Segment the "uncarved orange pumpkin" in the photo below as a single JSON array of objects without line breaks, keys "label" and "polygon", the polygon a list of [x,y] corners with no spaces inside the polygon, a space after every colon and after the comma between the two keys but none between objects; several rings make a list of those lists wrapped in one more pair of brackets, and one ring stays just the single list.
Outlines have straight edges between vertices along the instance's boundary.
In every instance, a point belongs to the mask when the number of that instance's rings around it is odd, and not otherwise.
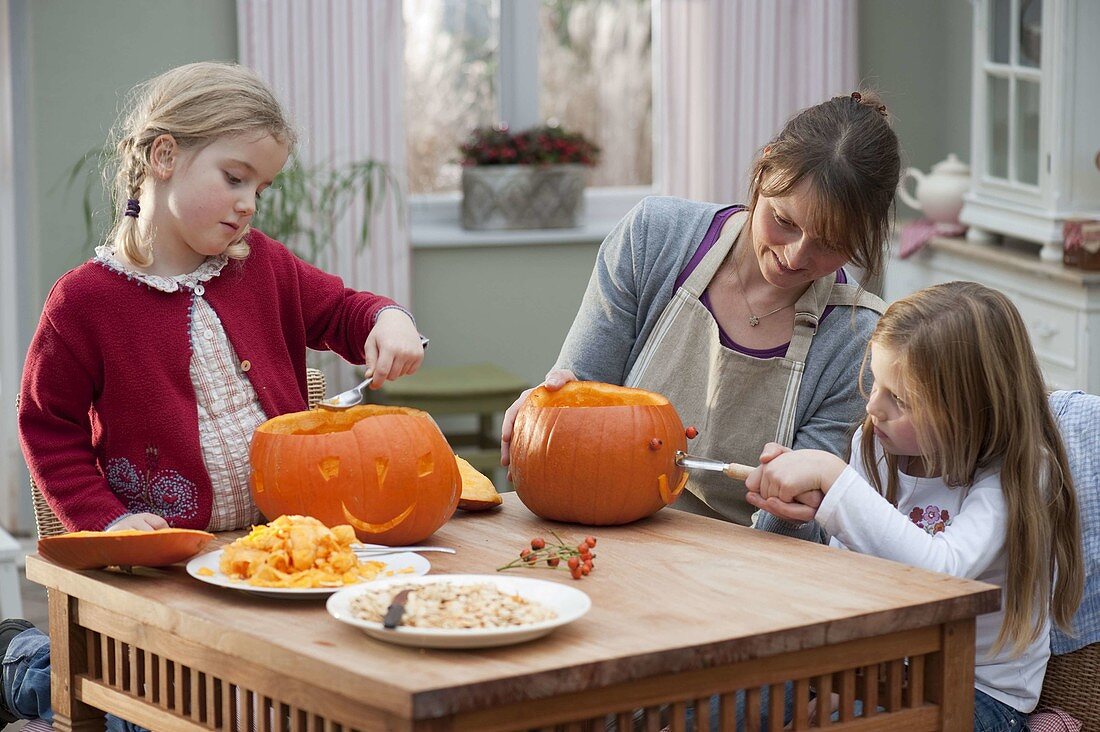
[{"label": "uncarved orange pumpkin", "polygon": [[361,541],[394,546],[419,542],[431,535],[455,513],[462,483],[453,453],[433,419],[424,411],[396,406],[366,405],[338,411],[317,410],[287,414],[271,419],[258,427],[251,443],[251,489],[255,504],[270,519],[284,514],[311,515],[327,525],[351,524]]},{"label": "uncarved orange pumpkin", "polygon": [[569,382],[556,392],[536,387],[517,415],[510,451],[511,475],[519,498],[531,511],[547,519],[593,525],[624,524],[650,515],[674,500],[683,489],[688,475],[674,463],[676,450],[686,450],[685,430],[675,409],[664,396],[652,392],[596,382]]}]

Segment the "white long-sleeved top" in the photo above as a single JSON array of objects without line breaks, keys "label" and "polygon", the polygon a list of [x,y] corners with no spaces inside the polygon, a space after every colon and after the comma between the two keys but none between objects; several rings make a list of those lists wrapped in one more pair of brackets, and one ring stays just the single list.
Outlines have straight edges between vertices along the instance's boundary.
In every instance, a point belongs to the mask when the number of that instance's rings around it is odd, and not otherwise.
[{"label": "white long-sleeved top", "polygon": [[[898,507],[894,508],[868,481],[860,456],[861,429],[853,438],[850,464],[828,490],[815,518],[831,536],[831,545],[958,577],[978,580],[1002,587],[1002,607],[1007,568],[1006,535],[1006,507],[998,469],[979,475],[971,486],[951,488],[940,478],[914,477],[899,471]],[[977,617],[975,688],[1022,712],[1031,712],[1037,704],[1049,656],[1049,622],[1021,655],[1015,657],[1007,644],[994,656],[990,652],[1004,620],[1004,610]],[[886,485],[886,467],[880,446],[876,445],[881,483]]]}]

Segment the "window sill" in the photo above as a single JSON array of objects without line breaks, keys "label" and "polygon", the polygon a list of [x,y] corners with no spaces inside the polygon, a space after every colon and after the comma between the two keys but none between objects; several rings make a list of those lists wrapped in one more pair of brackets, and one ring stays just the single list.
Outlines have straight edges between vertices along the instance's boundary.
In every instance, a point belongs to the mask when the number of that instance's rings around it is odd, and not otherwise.
[{"label": "window sill", "polygon": [[456,193],[416,197],[411,201],[409,237],[413,250],[424,249],[588,244],[602,242],[624,215],[643,197],[653,192],[648,188],[587,190],[585,216],[579,227],[551,229],[470,230],[462,228],[460,220],[460,195]]},{"label": "window sill", "polygon": [[458,222],[435,222],[413,223],[410,228],[410,238],[413,249],[511,246],[522,245],[580,244],[601,243],[618,221],[618,219],[587,220],[580,227],[552,229],[522,229],[477,231],[464,229]]}]

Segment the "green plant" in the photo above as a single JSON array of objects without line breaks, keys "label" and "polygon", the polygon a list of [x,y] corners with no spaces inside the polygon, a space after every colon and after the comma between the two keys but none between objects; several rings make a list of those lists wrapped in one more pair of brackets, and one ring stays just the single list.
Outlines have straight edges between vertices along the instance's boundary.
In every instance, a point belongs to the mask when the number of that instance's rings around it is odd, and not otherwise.
[{"label": "green plant", "polygon": [[[372,216],[384,205],[387,196],[393,195],[400,217],[404,216],[404,204],[399,185],[390,168],[384,163],[369,159],[338,165],[304,166],[299,159],[293,158],[262,195],[251,225],[283,243],[305,260],[316,263],[320,255],[333,241],[335,229],[356,200],[362,201],[363,216],[358,223],[357,246],[360,251],[370,246]],[[103,241],[114,220],[105,210],[97,210],[106,183],[100,173],[107,168],[112,152],[108,146],[88,152],[73,165],[67,177],[67,191],[80,184],[82,188],[82,208],[85,227],[85,246],[90,249]]]},{"label": "green plant", "polygon": [[333,241],[335,230],[342,217],[358,199],[362,204],[363,215],[358,224],[357,246],[361,250],[370,246],[372,215],[383,206],[388,195],[394,195],[400,218],[404,215],[404,206],[397,181],[386,164],[370,159],[357,161],[336,167],[324,165],[306,168],[296,158],[276,178],[271,187],[264,192],[251,226],[286,244],[307,261],[316,262],[319,255]]}]

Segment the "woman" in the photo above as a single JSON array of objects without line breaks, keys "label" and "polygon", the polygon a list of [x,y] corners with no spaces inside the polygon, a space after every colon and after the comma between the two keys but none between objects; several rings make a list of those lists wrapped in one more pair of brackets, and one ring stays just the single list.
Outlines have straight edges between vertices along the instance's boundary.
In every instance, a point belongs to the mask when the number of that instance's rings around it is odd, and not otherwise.
[{"label": "woman", "polygon": [[[772,441],[794,448],[816,448],[843,455],[863,406],[858,391],[859,362],[884,303],[862,289],[841,267],[851,262],[873,275],[881,270],[900,163],[899,141],[887,122],[886,109],[873,94],[856,92],[803,110],[768,144],[754,165],[749,207],[725,206],[668,198],[647,198],[622,220],[602,244],[587,291],[555,365],[544,382],[552,390],[575,378],[636,386],[667,395],[686,425],[695,425],[701,434],[691,443],[691,452],[755,465],[765,444]],[[748,525],[754,508],[746,502],[744,485],[716,474],[692,474],[675,507]],[[528,391],[506,412],[502,429],[502,465],[506,465],[515,416]]]}]

